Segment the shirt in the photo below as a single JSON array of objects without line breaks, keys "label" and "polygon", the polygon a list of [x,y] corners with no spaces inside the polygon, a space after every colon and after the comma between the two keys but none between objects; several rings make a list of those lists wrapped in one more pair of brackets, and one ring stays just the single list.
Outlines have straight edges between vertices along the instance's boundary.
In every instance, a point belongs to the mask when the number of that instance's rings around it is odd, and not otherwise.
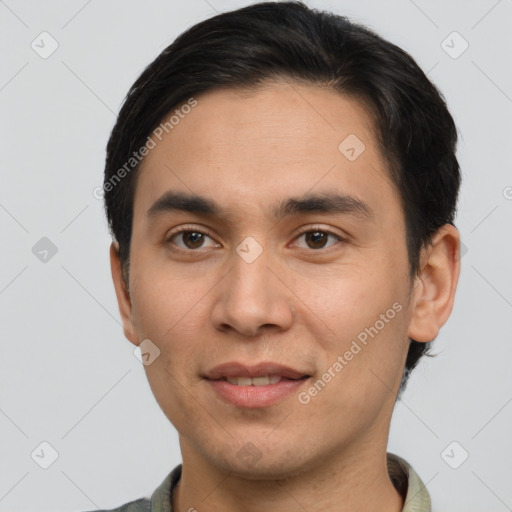
[{"label": "shirt", "polygon": [[[401,512],[431,512],[431,502],[429,494],[420,478],[409,464],[403,459],[396,455],[388,453],[387,457],[388,471],[393,484],[404,499],[404,507]],[[127,503],[115,509],[98,511],[95,512],[172,512],[172,494],[181,477],[182,463],[171,471],[153,493],[150,499],[142,498]]]}]

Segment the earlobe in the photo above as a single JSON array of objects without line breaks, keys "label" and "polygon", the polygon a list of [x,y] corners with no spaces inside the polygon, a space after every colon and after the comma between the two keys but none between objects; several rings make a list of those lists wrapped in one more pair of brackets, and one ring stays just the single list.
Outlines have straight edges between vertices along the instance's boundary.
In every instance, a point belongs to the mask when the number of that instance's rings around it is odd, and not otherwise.
[{"label": "earlobe", "polygon": [[408,338],[421,342],[433,341],[437,336],[441,327],[445,324],[452,310],[460,271],[460,236],[458,231],[454,226],[446,224],[437,231],[432,238],[432,244],[422,250],[420,258],[421,264],[421,270],[414,283],[414,288],[412,292],[412,310],[408,333]]},{"label": "earlobe", "polygon": [[130,294],[126,288],[122,275],[122,269],[117,246],[113,241],[110,247],[110,260],[112,277],[124,331],[125,337],[135,345],[139,346],[139,340],[136,329],[133,323],[132,316],[132,307]]}]

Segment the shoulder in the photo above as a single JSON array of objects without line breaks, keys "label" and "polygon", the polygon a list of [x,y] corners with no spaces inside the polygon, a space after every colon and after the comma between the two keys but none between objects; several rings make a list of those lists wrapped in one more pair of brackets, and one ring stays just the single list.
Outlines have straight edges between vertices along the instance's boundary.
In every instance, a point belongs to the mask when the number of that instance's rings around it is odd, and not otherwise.
[{"label": "shoulder", "polygon": [[168,474],[152,494],[151,498],[141,498],[124,504],[114,509],[105,509],[86,512],[172,512],[172,495],[175,488],[179,482],[181,476],[182,464],[179,464]]},{"label": "shoulder", "polygon": [[151,501],[145,498],[141,498],[131,502],[129,502],[117,508],[113,509],[94,511],[95,512],[151,512]]}]

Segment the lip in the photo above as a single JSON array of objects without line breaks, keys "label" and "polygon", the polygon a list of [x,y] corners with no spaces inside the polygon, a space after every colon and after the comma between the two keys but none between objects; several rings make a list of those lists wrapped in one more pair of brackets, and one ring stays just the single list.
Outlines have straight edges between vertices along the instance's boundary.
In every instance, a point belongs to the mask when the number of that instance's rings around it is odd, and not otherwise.
[{"label": "lip", "polygon": [[298,390],[310,379],[308,377],[296,380],[286,379],[274,384],[270,384],[262,386],[240,386],[232,384],[227,381],[222,379],[216,380],[207,380],[215,392],[222,400],[240,408],[254,409],[259,408],[268,407],[280,401],[291,394],[297,394]]},{"label": "lip", "polygon": [[[283,365],[271,362],[264,362],[254,365],[246,365],[236,362],[228,362],[215,367],[206,373],[205,378],[215,392],[223,401],[240,408],[257,408],[268,407],[297,392],[309,378],[308,374]],[[238,386],[228,382],[225,377],[260,377],[268,375],[277,375],[285,379],[276,383],[263,386]]]},{"label": "lip", "polygon": [[247,365],[236,362],[229,362],[217,366],[210,370],[205,374],[205,378],[213,381],[229,377],[235,377],[239,376],[248,377],[259,377],[269,375],[278,375],[290,379],[301,379],[306,376],[310,376],[306,372],[302,372],[280,364],[272,362],[261,362],[255,365]]}]

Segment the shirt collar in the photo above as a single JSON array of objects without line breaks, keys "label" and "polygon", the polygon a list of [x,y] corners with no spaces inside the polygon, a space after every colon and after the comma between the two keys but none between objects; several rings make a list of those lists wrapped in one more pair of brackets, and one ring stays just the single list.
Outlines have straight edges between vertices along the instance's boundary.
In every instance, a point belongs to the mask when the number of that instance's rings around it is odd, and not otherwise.
[{"label": "shirt collar", "polygon": [[404,498],[404,507],[401,512],[431,512],[431,502],[429,494],[425,486],[415,471],[405,460],[394,454],[388,452],[387,456],[388,472],[393,483],[396,489],[401,493]]}]

